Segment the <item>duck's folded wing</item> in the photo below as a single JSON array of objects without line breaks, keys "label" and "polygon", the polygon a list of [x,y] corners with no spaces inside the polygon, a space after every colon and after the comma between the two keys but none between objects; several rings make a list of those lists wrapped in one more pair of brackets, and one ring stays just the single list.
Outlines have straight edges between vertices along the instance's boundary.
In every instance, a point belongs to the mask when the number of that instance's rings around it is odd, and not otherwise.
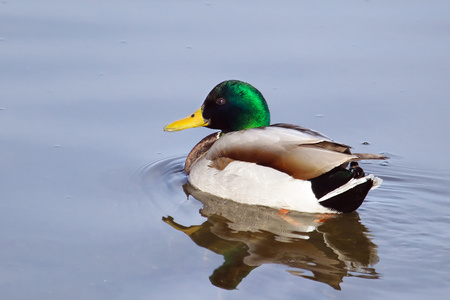
[{"label": "duck's folded wing", "polygon": [[351,161],[362,159],[357,155],[351,154],[348,146],[334,142],[327,138],[320,135],[313,134],[306,132],[283,127],[272,126],[268,127],[255,128],[226,134],[216,141],[205,157],[211,161],[211,166],[219,169],[223,169],[233,160],[243,161],[257,164],[275,169],[288,174],[294,178],[305,180],[311,179],[321,175],[331,170],[336,167],[347,163]]}]

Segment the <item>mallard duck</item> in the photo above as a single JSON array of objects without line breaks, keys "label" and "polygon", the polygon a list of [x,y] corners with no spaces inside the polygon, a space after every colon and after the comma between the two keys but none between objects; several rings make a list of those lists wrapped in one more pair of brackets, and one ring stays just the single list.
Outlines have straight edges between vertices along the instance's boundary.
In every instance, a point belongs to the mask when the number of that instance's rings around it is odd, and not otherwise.
[{"label": "mallard duck", "polygon": [[220,197],[247,204],[267,206],[279,209],[315,213],[337,213],[354,211],[361,205],[369,190],[379,186],[382,180],[372,175],[366,175],[356,161],[367,159],[387,159],[383,155],[360,153],[351,153],[349,146],[336,142],[316,131],[295,125],[287,124],[270,124],[270,112],[266,101],[260,91],[248,83],[236,80],[227,80],[216,85],[207,96],[201,108],[186,118],[174,122],[164,127],[164,131],[177,131],[189,128],[205,126],[219,131],[204,138],[189,152],[185,164],[185,171],[188,175],[190,184],[202,191]]}]

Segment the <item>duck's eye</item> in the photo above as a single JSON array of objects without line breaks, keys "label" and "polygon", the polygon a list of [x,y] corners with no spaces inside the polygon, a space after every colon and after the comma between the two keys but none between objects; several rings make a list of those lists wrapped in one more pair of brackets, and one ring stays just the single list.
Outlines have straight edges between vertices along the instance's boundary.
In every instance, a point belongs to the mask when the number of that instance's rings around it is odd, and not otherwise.
[{"label": "duck's eye", "polygon": [[225,104],[226,100],[223,98],[219,98],[216,100],[216,104],[218,105],[222,105]]}]

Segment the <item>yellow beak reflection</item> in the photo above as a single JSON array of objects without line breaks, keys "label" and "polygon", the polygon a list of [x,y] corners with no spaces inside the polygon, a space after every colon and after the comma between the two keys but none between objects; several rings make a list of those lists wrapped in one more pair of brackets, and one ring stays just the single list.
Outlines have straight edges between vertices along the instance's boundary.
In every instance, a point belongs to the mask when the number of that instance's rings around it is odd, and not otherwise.
[{"label": "yellow beak reflection", "polygon": [[190,128],[207,126],[209,124],[209,120],[207,120],[203,119],[202,114],[202,107],[195,112],[191,115],[183,119],[181,119],[170,124],[164,127],[164,131],[178,131]]}]

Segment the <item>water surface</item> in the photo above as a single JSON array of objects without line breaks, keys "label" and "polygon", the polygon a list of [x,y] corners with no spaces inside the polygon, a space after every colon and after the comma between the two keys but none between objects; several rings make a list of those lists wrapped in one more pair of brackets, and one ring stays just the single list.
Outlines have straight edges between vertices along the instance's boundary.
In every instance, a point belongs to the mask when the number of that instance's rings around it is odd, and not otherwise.
[{"label": "water surface", "polygon": [[[333,2],[289,1],[284,3],[193,1],[114,1],[93,2],[7,1],[0,2],[0,263],[0,294],[2,299],[275,299],[322,298],[415,299],[446,297],[450,291],[449,226],[450,220],[449,193],[448,128],[450,61],[448,1],[403,1],[354,1],[342,5]],[[164,133],[163,126],[196,110],[214,85],[226,79],[242,79],[258,87],[268,100],[273,123],[284,122],[310,127],[354,148],[355,152],[387,153],[391,158],[387,164],[363,163],[364,170],[385,180],[355,213],[326,219],[294,213],[281,217],[274,210],[241,206],[204,197],[189,187],[182,169],[184,158],[195,143],[212,131],[204,128],[176,133]]]}]

